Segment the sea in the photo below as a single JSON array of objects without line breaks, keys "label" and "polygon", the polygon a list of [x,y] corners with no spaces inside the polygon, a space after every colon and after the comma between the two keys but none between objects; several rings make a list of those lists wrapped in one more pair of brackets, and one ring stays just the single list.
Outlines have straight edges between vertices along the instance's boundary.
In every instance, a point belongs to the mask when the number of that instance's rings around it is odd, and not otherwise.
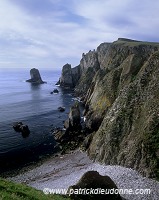
[{"label": "sea", "polygon": [[[55,85],[61,75],[61,71],[47,70],[39,70],[43,81],[48,82],[44,84],[35,85],[25,81],[30,78],[30,69],[0,69],[0,169],[9,168],[20,163],[26,164],[24,163],[32,162],[44,156],[50,155],[54,153],[55,149],[55,143],[52,131],[55,127],[63,128],[63,123],[68,117],[70,107],[75,101],[74,95],[72,90],[64,90],[58,86]],[[21,122],[29,127],[30,133],[26,138],[20,132],[16,132],[13,128],[13,122]],[[58,89],[60,93],[56,94],[50,94],[54,89]],[[65,111],[61,113],[58,109],[58,107],[65,107]]]}]

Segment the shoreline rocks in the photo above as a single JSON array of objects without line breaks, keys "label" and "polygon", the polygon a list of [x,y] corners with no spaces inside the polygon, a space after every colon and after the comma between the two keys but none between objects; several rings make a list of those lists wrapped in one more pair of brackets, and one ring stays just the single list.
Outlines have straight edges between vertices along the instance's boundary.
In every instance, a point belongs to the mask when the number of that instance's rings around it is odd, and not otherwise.
[{"label": "shoreline rocks", "polygon": [[50,94],[58,94],[59,92],[59,90],[58,89],[54,89],[51,93],[50,91]]},{"label": "shoreline rocks", "polygon": [[[75,103],[70,109],[70,111],[68,115],[68,119],[64,121],[64,129],[60,129],[58,128],[53,131],[53,135],[55,140],[58,144],[59,145],[61,150],[62,150],[62,154],[70,150],[75,150],[81,144],[85,137],[85,134],[83,130],[82,131],[81,120],[79,105],[76,101]],[[60,108],[61,110],[61,107]]]},{"label": "shoreline rocks", "polygon": [[23,137],[25,138],[25,137],[29,136],[30,132],[28,125],[25,125],[21,122],[16,122],[14,123],[13,124],[13,129],[17,132],[21,132]]},{"label": "shoreline rocks", "polygon": [[58,109],[60,112],[64,112],[65,111],[65,107],[58,107]]}]

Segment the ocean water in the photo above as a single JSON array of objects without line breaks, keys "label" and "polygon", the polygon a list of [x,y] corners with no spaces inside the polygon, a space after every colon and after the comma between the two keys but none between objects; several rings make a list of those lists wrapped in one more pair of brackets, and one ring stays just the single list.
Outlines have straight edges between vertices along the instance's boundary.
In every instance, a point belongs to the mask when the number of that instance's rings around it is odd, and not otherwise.
[{"label": "ocean water", "polygon": [[[69,110],[74,101],[73,98],[73,92],[63,90],[54,84],[58,81],[61,71],[54,71],[40,70],[40,73],[43,80],[48,82],[47,84],[35,85],[24,81],[30,78],[30,74],[29,70],[24,70],[0,70],[0,154],[1,164],[7,162],[7,163],[22,161],[26,160],[35,156],[40,156],[45,154],[49,154],[54,152],[54,148],[55,142],[53,138],[52,134],[50,130],[55,127],[63,127],[63,121],[67,119]],[[21,121],[29,126],[30,132],[29,136],[25,138],[18,132],[13,129],[12,124],[17,121]],[[67,107],[66,108],[65,112],[59,112],[57,108],[61,106]],[[52,90],[57,88],[59,90],[59,94],[49,94]]]}]

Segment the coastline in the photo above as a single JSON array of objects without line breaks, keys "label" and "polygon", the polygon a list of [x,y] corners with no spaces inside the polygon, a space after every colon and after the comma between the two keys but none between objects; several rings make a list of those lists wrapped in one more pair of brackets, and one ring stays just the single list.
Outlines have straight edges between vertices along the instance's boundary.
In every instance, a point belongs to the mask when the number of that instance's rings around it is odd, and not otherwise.
[{"label": "coastline", "polygon": [[124,198],[134,200],[140,200],[142,199],[147,200],[151,199],[155,200],[159,199],[159,182],[145,177],[142,177],[139,173],[134,170],[119,166],[101,165],[92,161],[87,157],[86,153],[77,150],[68,154],[62,155],[55,157],[51,157],[45,161],[40,165],[32,167],[25,172],[21,172],[15,176],[9,177],[6,179],[21,183],[26,184],[39,190],[43,190],[44,188],[57,189],[67,189],[70,185],[74,185],[81,177],[86,171],[93,170],[98,171],[102,175],[109,175],[116,184],[118,188],[125,189],[151,189],[151,194],[145,195],[127,195],[129,194],[122,195]]}]

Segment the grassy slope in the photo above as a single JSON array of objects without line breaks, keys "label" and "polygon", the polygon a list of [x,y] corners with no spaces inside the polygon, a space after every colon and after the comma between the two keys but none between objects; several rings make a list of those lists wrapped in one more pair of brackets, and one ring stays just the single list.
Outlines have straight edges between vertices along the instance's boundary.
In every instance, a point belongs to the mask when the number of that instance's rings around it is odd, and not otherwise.
[{"label": "grassy slope", "polygon": [[115,44],[121,44],[125,46],[132,46],[147,45],[159,47],[159,43],[155,42],[140,41],[130,40],[132,39],[125,39],[123,38],[116,41],[112,43]]},{"label": "grassy slope", "polygon": [[0,200],[40,200],[64,200],[69,199],[64,197],[63,197],[59,195],[46,195],[41,191],[39,191],[33,188],[27,186],[23,184],[19,184],[15,183],[2,179],[0,179]]}]

